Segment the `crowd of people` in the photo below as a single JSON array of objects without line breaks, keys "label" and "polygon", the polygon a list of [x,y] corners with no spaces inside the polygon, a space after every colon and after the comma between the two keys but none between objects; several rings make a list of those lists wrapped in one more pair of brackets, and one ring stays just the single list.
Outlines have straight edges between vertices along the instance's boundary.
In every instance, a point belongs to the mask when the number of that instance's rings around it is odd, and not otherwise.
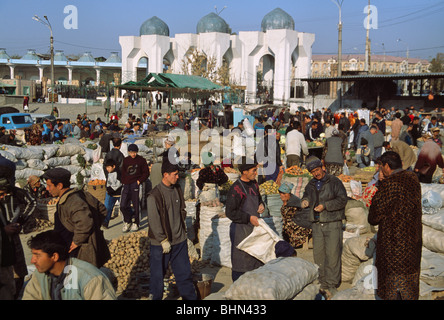
[{"label": "crowd of people", "polygon": [[[279,193],[282,201],[283,239],[276,246],[276,255],[285,257],[297,255],[296,250],[312,237],[314,262],[319,266],[320,293],[328,300],[335,295],[341,282],[342,229],[348,197],[342,182],[338,178],[354,152],[357,167],[377,166],[374,183],[377,190],[369,210],[369,223],[379,225],[377,251],[378,283],[377,296],[383,299],[417,299],[419,290],[419,267],[421,244],[420,220],[421,196],[419,182],[431,183],[437,166],[444,169],[441,147],[440,126],[444,119],[438,109],[429,113],[413,108],[370,111],[368,120],[359,117],[357,112],[333,112],[327,109],[291,113],[289,108],[264,109],[251,126],[256,130],[264,130],[265,136],[257,145],[266,150],[265,159],[242,157],[237,166],[240,176],[229,189],[225,206],[226,216],[231,220],[230,237],[232,244],[232,280],[236,281],[244,273],[259,267],[264,264],[236,247],[258,224],[266,207],[259,190],[259,183],[269,180],[278,181],[283,169],[295,166],[304,167],[313,175],[300,200],[292,193],[293,185],[285,181],[279,184]],[[131,115],[122,129],[117,114],[112,114],[108,123],[79,115],[73,123],[69,120],[43,121],[25,132],[26,143],[32,145],[62,142],[69,138],[96,140],[102,147],[103,168],[106,178],[106,198],[103,204],[86,192],[71,188],[69,171],[61,168],[49,169],[42,177],[30,176],[24,189],[16,187],[14,175],[15,164],[2,157],[0,184],[1,278],[0,299],[16,299],[21,293],[23,299],[116,299],[116,294],[107,277],[98,270],[110,257],[101,228],[108,228],[116,202],[120,201],[124,233],[139,230],[141,210],[147,209],[150,243],[151,293],[153,299],[163,299],[163,278],[170,263],[182,299],[197,299],[187,251],[184,190],[178,185],[179,173],[201,167],[191,162],[189,152],[180,162],[174,139],[167,138],[161,163],[153,163],[138,155],[138,147],[130,140],[157,131],[168,131],[175,127],[187,130],[197,114],[190,110],[164,116],[158,111],[147,111],[141,118]],[[19,237],[23,224],[35,209],[37,198],[58,198],[53,231],[44,232],[32,238],[29,242],[37,272],[22,291],[26,267]],[[206,156],[196,184],[200,191],[208,184],[222,185],[229,179],[222,168],[235,166],[229,161],[216,165],[211,153]],[[72,265],[80,270],[79,285],[76,291],[63,290],[64,269]],[[316,155],[309,151],[308,143],[323,140],[322,152]],[[128,156],[124,156],[120,149],[125,138],[128,143]],[[242,134],[246,131],[241,121],[232,131]],[[262,175],[260,170],[275,164],[275,170]],[[222,124],[209,121],[202,124],[210,127]],[[404,245],[395,247],[390,241],[395,239]],[[270,149],[269,141],[275,141],[275,150]],[[393,225],[394,221],[403,221],[402,225]],[[285,162],[281,155],[281,146],[285,154]],[[419,148],[417,157],[412,146]],[[101,290],[91,290],[98,285]],[[286,143],[281,144],[282,135]],[[401,227],[403,232],[395,231]]]}]

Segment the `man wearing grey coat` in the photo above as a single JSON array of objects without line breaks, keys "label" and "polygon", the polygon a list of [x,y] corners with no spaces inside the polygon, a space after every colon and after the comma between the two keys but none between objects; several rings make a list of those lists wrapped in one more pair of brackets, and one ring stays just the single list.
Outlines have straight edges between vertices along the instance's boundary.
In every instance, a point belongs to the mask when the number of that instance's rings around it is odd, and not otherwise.
[{"label": "man wearing grey coat", "polygon": [[316,157],[313,156],[307,159],[306,168],[314,176],[307,185],[305,189],[301,204],[302,208],[310,208],[310,219],[312,223],[313,237],[313,253],[314,261],[319,267],[319,271],[320,293],[324,295],[327,300],[331,298],[336,292],[341,282],[341,262],[343,238],[342,220],[345,219],[345,209],[347,202],[347,194],[344,186],[340,179],[326,173],[321,161]]}]

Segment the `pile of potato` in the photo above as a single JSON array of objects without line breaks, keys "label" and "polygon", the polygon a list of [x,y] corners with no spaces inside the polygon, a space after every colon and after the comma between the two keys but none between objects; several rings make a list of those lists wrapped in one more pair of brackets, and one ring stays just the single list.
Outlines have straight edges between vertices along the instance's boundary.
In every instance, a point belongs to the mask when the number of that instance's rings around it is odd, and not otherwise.
[{"label": "pile of potato", "polygon": [[[132,298],[145,299],[149,297],[150,259],[149,261],[150,249],[150,241],[148,237],[148,232],[145,230],[123,235],[110,241],[108,245],[111,254],[111,258],[103,267],[112,271],[117,283],[114,283],[116,288],[116,293],[126,298]],[[191,241],[188,239],[188,252],[193,273],[198,273],[203,266],[199,260],[199,255]],[[164,279],[165,289],[164,295],[171,295],[170,289],[175,286],[175,279],[170,269],[169,269]]]},{"label": "pile of potato", "polygon": [[120,237],[111,240],[108,245],[111,255],[111,259],[103,266],[113,271],[117,281],[117,287],[116,292],[127,297],[148,296],[149,262],[149,255],[150,251],[149,240],[147,231],[140,231],[120,236]]},{"label": "pile of potato", "polygon": [[279,186],[275,181],[271,180],[269,180],[264,183],[263,183],[259,186],[259,190],[262,196],[263,195],[277,194],[279,193],[278,188],[279,190]]},{"label": "pile of potato", "polygon": [[54,226],[52,222],[46,219],[44,219],[34,216],[36,215],[31,215],[30,217],[23,226],[23,233],[25,234],[38,231],[44,231],[44,230],[52,228]]}]

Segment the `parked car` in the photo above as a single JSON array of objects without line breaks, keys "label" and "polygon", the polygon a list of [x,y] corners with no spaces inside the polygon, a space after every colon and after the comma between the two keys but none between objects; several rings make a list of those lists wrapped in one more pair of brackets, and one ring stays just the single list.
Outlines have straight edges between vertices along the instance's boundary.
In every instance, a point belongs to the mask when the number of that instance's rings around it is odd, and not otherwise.
[{"label": "parked car", "polygon": [[36,123],[43,123],[43,121],[47,119],[48,120],[51,122],[55,122],[56,118],[52,115],[48,114],[37,114],[31,113],[31,116],[35,124]]},{"label": "parked car", "polygon": [[0,126],[4,126],[7,131],[12,130],[23,129],[29,127],[34,124],[34,122],[30,114],[28,113],[6,113],[0,115]]}]

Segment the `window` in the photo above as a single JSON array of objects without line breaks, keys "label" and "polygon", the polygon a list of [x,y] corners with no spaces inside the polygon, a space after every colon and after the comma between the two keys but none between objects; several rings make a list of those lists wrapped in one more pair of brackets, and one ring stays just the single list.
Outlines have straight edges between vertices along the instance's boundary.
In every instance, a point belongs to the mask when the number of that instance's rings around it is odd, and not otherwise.
[{"label": "window", "polygon": [[33,121],[31,117],[27,115],[22,115],[20,116],[12,116],[12,121],[13,119],[14,124],[33,124]]}]

